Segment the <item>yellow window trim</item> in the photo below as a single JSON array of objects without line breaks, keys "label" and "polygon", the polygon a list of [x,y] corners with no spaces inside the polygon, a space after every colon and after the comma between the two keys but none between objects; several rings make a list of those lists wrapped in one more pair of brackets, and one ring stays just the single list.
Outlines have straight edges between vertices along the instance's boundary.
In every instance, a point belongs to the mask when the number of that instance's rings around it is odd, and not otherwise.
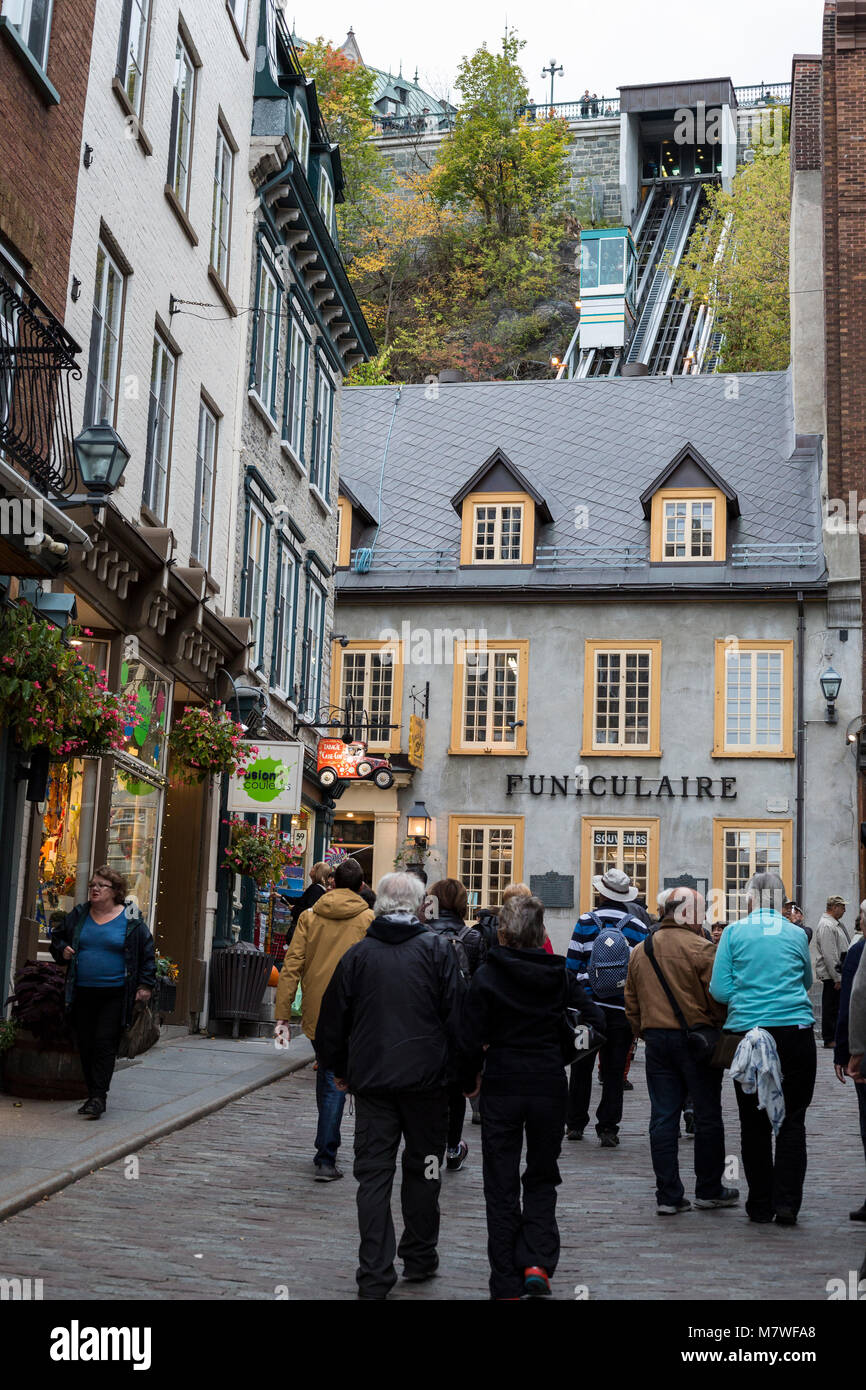
[{"label": "yellow window trim", "polygon": [[[726,830],[763,831],[782,831],[781,874],[787,894],[793,893],[792,862],[793,820],[773,820],[726,818],[713,818],[713,870],[712,887],[725,894],[724,911],[727,916],[727,897],[725,889],[724,838]],[[709,920],[718,920],[718,903],[713,899],[710,907]]]},{"label": "yellow window trim", "polygon": [[[529,639],[500,640],[485,640],[483,646],[455,639],[453,669],[451,742],[447,751],[449,755],[460,755],[527,756],[527,703],[529,656]],[[471,652],[513,650],[519,653],[517,705],[516,718],[523,721],[523,726],[515,729],[515,743],[506,745],[500,744],[480,745],[463,743],[463,696],[465,672],[465,658],[467,649]]]},{"label": "yellow window trim", "polygon": [[[584,646],[583,741],[580,757],[621,756],[659,758],[662,754],[660,742],[661,686],[661,640],[631,641],[586,639]],[[594,748],[596,664],[596,654],[600,652],[650,651],[652,655],[650,690],[650,747],[646,750],[629,745],[605,745]]]},{"label": "yellow window trim", "polygon": [[353,514],[352,504],[347,499],[340,497],[338,501],[339,527],[339,541],[336,562],[338,568],[349,568],[351,561],[351,537]]},{"label": "yellow window trim", "polygon": [[[476,492],[468,494],[463,501],[461,515],[461,536],[460,565],[488,568],[497,566],[532,565],[534,561],[535,541],[535,503],[528,493],[516,492]],[[523,509],[521,532],[521,557],[519,561],[478,561],[474,558],[475,510],[477,505],[522,505]]]},{"label": "yellow window trim", "polygon": [[[651,518],[650,561],[668,564],[699,564],[725,560],[727,555],[727,500],[722,490],[709,488],[669,488],[659,490],[652,498]],[[714,502],[713,527],[713,552],[710,558],[683,557],[675,559],[664,555],[664,502],[678,500],[705,500]]]},{"label": "yellow window trim", "polygon": [[581,914],[590,911],[594,904],[595,893],[592,887],[592,832],[597,829],[648,830],[647,906],[650,911],[654,910],[658,890],[659,836],[659,817],[597,817],[588,815],[581,818],[580,900],[579,910]]},{"label": "yellow window trim", "polygon": [[463,815],[454,813],[448,816],[448,877],[459,878],[459,832],[462,827],[485,827],[494,828],[511,827],[513,831],[512,882],[521,883],[523,876],[524,832],[524,816],[485,815],[469,814]]},{"label": "yellow window trim", "polygon": [[401,751],[401,723],[404,653],[402,641],[372,640],[351,640],[345,648],[337,641],[332,642],[330,701],[332,707],[337,708],[341,706],[341,693],[344,652],[359,651],[376,652],[388,647],[394,652],[392,668],[392,697],[389,723],[398,726],[390,731],[390,741],[370,741],[367,748],[371,752],[397,753]]},{"label": "yellow window trim", "polygon": [[714,744],[712,754],[714,758],[758,759],[782,759],[794,757],[793,712],[793,639],[774,640],[762,639],[737,639],[738,649],[744,651],[776,650],[783,652],[783,669],[782,746],[781,750],[742,750],[738,747],[729,749],[725,744],[726,724],[725,714],[726,668],[726,655],[728,639],[716,639],[715,648]]}]

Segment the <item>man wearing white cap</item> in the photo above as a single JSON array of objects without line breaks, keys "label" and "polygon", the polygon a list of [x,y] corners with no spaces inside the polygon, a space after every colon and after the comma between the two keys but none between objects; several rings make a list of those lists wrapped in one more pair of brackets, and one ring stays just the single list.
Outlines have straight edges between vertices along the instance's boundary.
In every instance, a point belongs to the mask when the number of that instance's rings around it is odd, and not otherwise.
[{"label": "man wearing white cap", "polygon": [[[650,921],[645,911],[637,902],[638,890],[622,870],[610,867],[603,875],[593,877],[592,884],[597,900],[596,909],[579,917],[567,951],[566,964],[605,1012],[607,1023],[606,1039],[600,1050],[602,1097],[596,1113],[596,1129],[601,1147],[614,1148],[619,1144],[618,1132],[623,1108],[624,1068],[632,1040],[631,1028],[625,1016],[624,979],[628,960],[617,962],[617,956],[631,950],[647,937]],[[571,1066],[566,1132],[568,1139],[581,1139],[589,1119],[594,1057],[590,1055]],[[605,968],[600,964],[606,951],[614,966],[609,983],[600,978]],[[593,958],[593,947],[597,941],[598,947]]]}]

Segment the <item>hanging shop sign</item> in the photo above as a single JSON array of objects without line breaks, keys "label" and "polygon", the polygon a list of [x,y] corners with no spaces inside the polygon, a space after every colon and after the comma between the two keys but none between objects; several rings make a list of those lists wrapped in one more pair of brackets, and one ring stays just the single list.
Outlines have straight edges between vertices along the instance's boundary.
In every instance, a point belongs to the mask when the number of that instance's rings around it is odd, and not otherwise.
[{"label": "hanging shop sign", "polygon": [[394,780],[393,772],[387,759],[367,754],[367,743],[360,741],[348,743],[340,739],[324,738],[319,740],[317,747],[317,772],[320,784],[325,789],[331,788],[339,781],[370,780],[381,789],[386,789],[392,785]]},{"label": "hanging shop sign", "polygon": [[419,769],[423,769],[425,743],[426,721],[420,716],[411,713],[409,723],[408,760],[411,765]]},{"label": "hanging shop sign", "polygon": [[242,773],[235,774],[230,780],[228,805],[229,811],[240,812],[290,814],[300,811],[303,762],[302,745],[298,742],[262,743],[256,739],[257,757],[247,765]]},{"label": "hanging shop sign", "polygon": [[736,777],[713,778],[709,776],[672,776],[650,777],[643,775],[589,774],[587,769],[586,774],[557,776],[544,774],[506,774],[506,795],[523,794],[556,796],[629,797],[637,799],[661,798],[736,799]]}]

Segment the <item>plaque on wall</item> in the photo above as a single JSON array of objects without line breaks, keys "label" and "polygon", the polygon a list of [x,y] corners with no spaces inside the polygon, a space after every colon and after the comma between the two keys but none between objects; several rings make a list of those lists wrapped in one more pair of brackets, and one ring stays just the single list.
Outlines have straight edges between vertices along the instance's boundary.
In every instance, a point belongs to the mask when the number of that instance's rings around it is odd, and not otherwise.
[{"label": "plaque on wall", "polygon": [[574,876],[559,874],[552,870],[542,875],[531,875],[529,883],[532,894],[538,897],[545,907],[554,908],[574,908]]},{"label": "plaque on wall", "polygon": [[675,877],[665,877],[664,882],[664,889],[667,890],[679,887],[687,887],[699,891],[706,901],[708,890],[708,878],[697,878],[685,873]]}]

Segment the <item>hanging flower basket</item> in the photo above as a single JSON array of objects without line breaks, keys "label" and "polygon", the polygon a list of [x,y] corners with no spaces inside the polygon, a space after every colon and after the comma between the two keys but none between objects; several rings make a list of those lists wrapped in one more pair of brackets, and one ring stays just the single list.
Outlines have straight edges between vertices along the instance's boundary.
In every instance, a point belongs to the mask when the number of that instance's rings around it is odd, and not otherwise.
[{"label": "hanging flower basket", "polygon": [[191,706],[174,722],[169,738],[169,747],[178,768],[180,779],[188,783],[202,782],[223,773],[230,775],[243,770],[251,759],[258,755],[258,748],[243,742],[244,727],[233,720],[220,702],[204,706]]},{"label": "hanging flower basket", "polygon": [[40,747],[48,750],[49,757],[65,759],[88,753],[95,755],[124,747],[124,731],[135,702],[109,690],[105,671],[97,675],[93,664],[83,662],[66,639],[78,635],[77,627],[67,628],[65,635],[51,624],[35,616],[29,604],[6,608],[0,615],[0,723],[12,728],[19,747],[26,752]]},{"label": "hanging flower basket", "polygon": [[283,878],[287,866],[299,864],[302,852],[282,838],[281,834],[262,827],[258,827],[242,819],[233,818],[229,823],[231,827],[231,838],[225,852],[224,865],[233,872],[251,877],[261,889]]}]

